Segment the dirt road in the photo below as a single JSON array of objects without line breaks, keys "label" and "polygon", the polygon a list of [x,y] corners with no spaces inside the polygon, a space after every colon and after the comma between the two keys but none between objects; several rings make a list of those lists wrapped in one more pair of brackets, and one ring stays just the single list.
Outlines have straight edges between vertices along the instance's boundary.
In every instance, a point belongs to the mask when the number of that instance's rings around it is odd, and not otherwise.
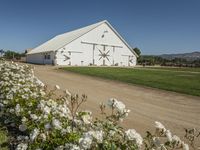
[{"label": "dirt road", "polygon": [[181,136],[182,136],[184,131],[183,127],[196,127],[200,128],[200,97],[197,97],[186,95],[155,89],[137,86],[127,84],[108,80],[85,76],[68,72],[61,71],[50,66],[35,66],[35,75],[46,84],[51,87],[55,85],[59,85],[63,90],[68,89],[73,92],[77,92],[80,94],[85,93],[88,97],[88,101],[84,107],[92,111],[94,115],[98,116],[99,112],[99,102],[106,102],[110,97],[116,98],[124,102],[131,111],[127,119],[123,123],[124,126],[128,128],[134,128],[138,131],[144,134],[147,129],[153,129],[154,121],[160,121],[168,128],[173,132]]}]

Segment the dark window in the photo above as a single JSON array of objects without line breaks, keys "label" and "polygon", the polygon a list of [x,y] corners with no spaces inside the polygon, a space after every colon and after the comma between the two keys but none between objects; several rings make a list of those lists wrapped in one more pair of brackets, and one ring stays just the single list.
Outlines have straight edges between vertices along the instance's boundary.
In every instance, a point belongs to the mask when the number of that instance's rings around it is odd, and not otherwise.
[{"label": "dark window", "polygon": [[51,59],[51,58],[50,54],[45,53],[44,55],[44,59]]},{"label": "dark window", "polygon": [[46,54],[44,55],[44,59],[47,59]]}]

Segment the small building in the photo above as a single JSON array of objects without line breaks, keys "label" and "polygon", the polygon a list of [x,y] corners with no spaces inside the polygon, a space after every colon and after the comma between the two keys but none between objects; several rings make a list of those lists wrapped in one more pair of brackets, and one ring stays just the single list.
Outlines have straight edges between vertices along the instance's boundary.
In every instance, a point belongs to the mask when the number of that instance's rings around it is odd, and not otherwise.
[{"label": "small building", "polygon": [[105,66],[135,66],[137,59],[137,55],[127,43],[120,35],[111,25],[108,21],[105,20],[76,30],[62,34],[58,35],[28,52],[27,53],[27,62],[29,63],[46,64],[61,65],[86,66],[90,65]]}]

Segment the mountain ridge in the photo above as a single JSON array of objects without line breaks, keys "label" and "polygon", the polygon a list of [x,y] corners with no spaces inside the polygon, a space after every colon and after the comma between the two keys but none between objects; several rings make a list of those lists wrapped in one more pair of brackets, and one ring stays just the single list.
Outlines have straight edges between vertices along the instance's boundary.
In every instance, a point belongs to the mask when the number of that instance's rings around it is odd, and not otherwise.
[{"label": "mountain ridge", "polygon": [[176,58],[180,58],[185,59],[189,61],[199,60],[200,58],[200,51],[193,51],[195,52],[188,53],[184,53],[170,54],[166,54],[156,55],[165,59],[171,60]]}]

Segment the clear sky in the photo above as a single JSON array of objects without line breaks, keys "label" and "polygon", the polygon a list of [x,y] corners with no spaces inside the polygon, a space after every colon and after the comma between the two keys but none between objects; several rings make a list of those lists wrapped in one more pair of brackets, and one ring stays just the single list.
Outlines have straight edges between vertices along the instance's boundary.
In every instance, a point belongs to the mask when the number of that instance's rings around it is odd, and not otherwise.
[{"label": "clear sky", "polygon": [[132,47],[137,47],[141,49],[143,54],[152,54],[175,53],[198,51],[200,51],[200,0],[120,0],[52,0],[0,0],[0,49],[22,51],[27,48],[33,48],[46,41],[56,35],[103,20],[108,20],[113,26]]}]

